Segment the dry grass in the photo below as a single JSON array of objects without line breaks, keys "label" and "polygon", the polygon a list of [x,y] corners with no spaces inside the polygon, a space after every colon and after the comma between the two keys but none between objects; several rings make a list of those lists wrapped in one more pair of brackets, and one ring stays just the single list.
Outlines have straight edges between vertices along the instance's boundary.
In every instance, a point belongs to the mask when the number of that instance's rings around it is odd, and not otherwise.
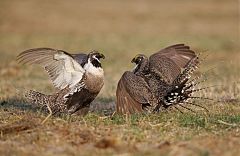
[{"label": "dry grass", "polygon": [[[0,107],[0,155],[115,155],[213,155],[235,155],[239,154],[240,106],[239,98],[240,85],[239,72],[240,68],[239,41],[239,25],[238,4],[237,0],[214,0],[194,1],[186,0],[182,1],[172,0],[167,2],[154,0],[146,1],[118,1],[112,0],[96,1],[81,1],[73,0],[69,1],[57,0],[48,1],[32,0],[21,1],[15,0],[10,1],[4,0],[0,2],[1,7],[0,14],[0,96],[1,100]],[[44,125],[39,124],[45,118],[46,113],[21,101],[17,95],[16,88],[32,88],[47,93],[54,91],[46,73],[38,67],[31,67],[18,65],[15,60],[17,54],[26,49],[36,47],[50,47],[62,49],[72,52],[85,51],[96,49],[104,53],[107,58],[103,63],[106,77],[106,84],[95,102],[105,106],[114,101],[116,85],[123,71],[131,69],[130,59],[141,52],[149,55],[154,52],[166,46],[175,43],[185,43],[191,45],[198,52],[206,51],[209,55],[199,71],[205,71],[213,67],[215,68],[208,73],[209,79],[205,85],[221,85],[200,94],[217,99],[214,101],[195,101],[200,104],[209,108],[209,115],[197,108],[198,114],[188,112],[182,114],[174,110],[157,115],[124,117],[115,116],[106,118],[92,113],[85,117],[69,116],[60,116],[52,118]]]}]

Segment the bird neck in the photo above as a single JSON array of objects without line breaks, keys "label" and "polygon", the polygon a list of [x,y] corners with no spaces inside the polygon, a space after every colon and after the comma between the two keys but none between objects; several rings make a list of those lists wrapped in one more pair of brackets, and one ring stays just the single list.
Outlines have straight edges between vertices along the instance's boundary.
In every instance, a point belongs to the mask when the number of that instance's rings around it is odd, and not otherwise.
[{"label": "bird neck", "polygon": [[135,68],[133,72],[136,74],[142,74],[147,71],[149,66],[149,62],[148,59],[145,59],[141,61]]},{"label": "bird neck", "polygon": [[[89,61],[85,64],[83,68],[87,71],[85,72],[91,73],[93,75],[99,76],[103,76],[104,74],[103,70],[101,66],[96,67],[98,66],[94,65],[93,61],[94,62],[96,63],[96,62],[92,60],[91,62],[89,58],[88,60]],[[97,62],[99,63],[98,60]]]},{"label": "bird neck", "polygon": [[93,65],[94,66],[97,68],[99,67],[102,68],[101,63],[97,60],[93,59],[91,62]]}]

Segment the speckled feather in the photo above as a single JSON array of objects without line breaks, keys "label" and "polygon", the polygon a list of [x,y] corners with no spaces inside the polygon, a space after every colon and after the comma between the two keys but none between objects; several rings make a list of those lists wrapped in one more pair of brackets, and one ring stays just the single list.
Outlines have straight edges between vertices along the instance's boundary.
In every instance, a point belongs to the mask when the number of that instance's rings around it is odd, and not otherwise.
[{"label": "speckled feather", "polygon": [[126,71],[121,78],[118,83],[118,88],[116,94],[117,98],[116,102],[117,112],[120,114],[128,114],[137,113],[145,111],[149,111],[149,110],[153,104],[157,102],[156,98],[154,96],[151,92],[151,91],[148,85],[144,80],[142,77],[138,76],[132,72],[128,71]]},{"label": "speckled feather", "polygon": [[[147,84],[144,84],[146,86],[151,90],[147,93],[143,92],[139,92],[139,94],[130,97],[136,100],[138,98],[146,95],[144,94],[152,94],[155,99],[157,99],[157,102],[150,104],[149,110],[155,111],[159,111],[161,107],[168,107],[169,105],[183,102],[191,96],[191,90],[194,88],[190,87],[186,88],[189,77],[192,73],[197,67],[199,62],[195,52],[191,50],[189,46],[185,46],[184,44],[176,44],[168,47],[150,56],[149,59],[144,55],[140,54],[135,57],[135,60],[137,65],[133,71],[135,75],[141,76]],[[124,102],[120,100],[117,100],[117,111],[122,110],[122,114],[126,113],[128,111],[129,113],[128,106],[130,110],[131,103],[125,104],[124,106]],[[123,79],[123,77],[119,80],[120,85],[123,80],[123,86],[118,86],[117,91],[117,99],[121,99],[119,97],[121,92],[124,92],[122,88],[127,87],[131,83],[129,79]],[[125,91],[126,92],[131,95],[136,89],[130,89]],[[136,102],[133,104],[142,106],[142,103]],[[136,84],[139,89],[142,84],[136,83]],[[142,59],[136,59],[136,58],[140,57]],[[126,107],[123,109],[121,108]]]}]

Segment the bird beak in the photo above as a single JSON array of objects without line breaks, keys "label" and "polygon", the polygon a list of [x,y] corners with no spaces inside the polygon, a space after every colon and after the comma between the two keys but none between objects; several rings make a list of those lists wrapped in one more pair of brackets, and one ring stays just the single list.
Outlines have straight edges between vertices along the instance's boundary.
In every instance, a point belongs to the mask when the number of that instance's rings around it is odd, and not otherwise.
[{"label": "bird beak", "polygon": [[136,61],[136,57],[134,57],[131,61],[131,63],[135,63]]},{"label": "bird beak", "polygon": [[100,58],[105,59],[105,56],[103,54],[99,54]]}]

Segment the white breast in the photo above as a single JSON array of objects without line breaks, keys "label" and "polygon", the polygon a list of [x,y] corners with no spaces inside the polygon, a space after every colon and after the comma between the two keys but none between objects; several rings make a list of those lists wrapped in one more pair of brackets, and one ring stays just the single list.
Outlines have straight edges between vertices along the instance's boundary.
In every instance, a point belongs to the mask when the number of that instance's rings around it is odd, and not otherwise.
[{"label": "white breast", "polygon": [[99,76],[103,76],[104,74],[104,72],[102,68],[100,67],[95,67],[90,61],[90,59],[88,59],[88,61],[84,66],[83,68],[87,71],[85,72],[91,73],[93,75]]}]

